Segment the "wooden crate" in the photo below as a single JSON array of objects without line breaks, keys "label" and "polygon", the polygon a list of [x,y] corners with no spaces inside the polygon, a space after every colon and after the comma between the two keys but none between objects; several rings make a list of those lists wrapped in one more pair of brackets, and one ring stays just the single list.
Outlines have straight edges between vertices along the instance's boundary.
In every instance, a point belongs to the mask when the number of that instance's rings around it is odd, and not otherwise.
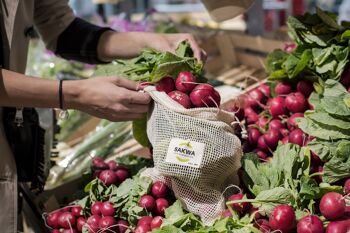
[{"label": "wooden crate", "polygon": [[205,67],[206,77],[210,79],[214,79],[222,81],[228,85],[238,85],[240,86],[244,84],[245,87],[257,82],[257,81],[266,78],[265,65],[267,54],[277,48],[283,48],[285,42],[280,40],[266,38],[259,36],[251,36],[239,33],[222,32],[209,38],[202,43],[201,46],[208,54],[208,58]]}]

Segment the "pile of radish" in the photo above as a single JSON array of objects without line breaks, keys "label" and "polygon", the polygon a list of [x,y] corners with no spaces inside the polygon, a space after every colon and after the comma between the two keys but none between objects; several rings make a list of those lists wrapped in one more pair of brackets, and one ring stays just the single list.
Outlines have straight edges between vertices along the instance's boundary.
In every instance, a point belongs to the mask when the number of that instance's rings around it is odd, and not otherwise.
[{"label": "pile of radish", "polygon": [[119,219],[115,216],[118,207],[115,207],[113,203],[109,201],[96,201],[92,203],[88,211],[84,210],[81,206],[77,205],[65,207],[54,211],[48,214],[46,218],[46,224],[51,228],[52,232],[56,233],[60,232],[69,233],[87,232],[91,233],[100,232],[115,232],[122,233],[127,232],[144,233],[149,232],[153,229],[160,227],[163,221],[164,211],[173,202],[170,190],[169,190],[165,184],[159,181],[155,181],[151,187],[150,193],[141,197],[137,204],[148,212],[148,215],[140,216],[137,222],[137,225],[133,227],[129,222],[124,219]]},{"label": "pile of radish", "polygon": [[205,83],[201,83],[197,84],[196,77],[192,73],[187,71],[183,71],[178,74],[175,80],[169,76],[163,77],[155,86],[157,91],[165,92],[171,98],[180,104],[187,109],[195,107],[219,107],[220,105],[221,98],[219,94],[212,85]]},{"label": "pile of radish", "polygon": [[126,167],[125,166],[117,165],[117,163],[113,160],[106,162],[101,158],[99,157],[94,157],[92,161],[92,169],[94,172],[94,177],[98,177],[104,184],[108,186],[112,184],[116,184],[121,183],[125,180],[130,177],[130,173]]},{"label": "pile of radish", "polygon": [[253,151],[257,153],[261,160],[266,161],[276,148],[279,142],[296,144],[301,146],[306,145],[311,138],[300,130],[294,121],[295,118],[302,117],[305,111],[313,108],[309,104],[307,99],[313,90],[312,83],[302,80],[293,85],[285,82],[277,82],[272,91],[269,85],[263,84],[247,93],[244,99],[244,105],[242,109],[234,105],[226,109],[235,113],[239,120],[244,120],[248,130],[248,137],[245,141],[243,138],[243,147],[245,152]]}]

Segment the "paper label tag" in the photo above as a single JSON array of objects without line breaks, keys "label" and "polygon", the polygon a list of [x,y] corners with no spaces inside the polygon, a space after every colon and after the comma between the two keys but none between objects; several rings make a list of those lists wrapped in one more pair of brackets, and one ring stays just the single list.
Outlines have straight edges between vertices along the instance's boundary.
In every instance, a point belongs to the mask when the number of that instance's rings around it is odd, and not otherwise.
[{"label": "paper label tag", "polygon": [[192,167],[199,168],[203,157],[204,153],[205,144],[203,143],[186,140],[177,138],[173,138],[170,142],[167,153],[166,158],[166,162],[180,165]]}]

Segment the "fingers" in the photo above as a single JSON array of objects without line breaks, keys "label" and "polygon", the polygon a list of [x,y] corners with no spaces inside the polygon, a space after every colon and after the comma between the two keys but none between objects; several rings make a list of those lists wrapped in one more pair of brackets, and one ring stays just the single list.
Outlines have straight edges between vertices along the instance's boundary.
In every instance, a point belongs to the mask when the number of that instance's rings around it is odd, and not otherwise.
[{"label": "fingers", "polygon": [[124,108],[120,109],[125,112],[136,113],[144,113],[148,112],[149,108],[149,105],[147,104],[126,104],[125,103]]},{"label": "fingers", "polygon": [[136,91],[138,88],[138,83],[133,81],[117,77],[110,77],[113,83],[118,86],[121,87],[123,87],[130,90]]},{"label": "fingers", "polygon": [[122,102],[128,105],[135,104],[143,105],[147,105],[151,102],[151,98],[149,94],[148,93],[132,91],[129,91],[125,92],[124,96],[122,96]]},{"label": "fingers", "polygon": [[205,62],[207,56],[206,52],[202,49],[200,47],[193,36],[190,34],[185,34],[186,39],[189,43],[193,51],[194,55],[195,58],[199,61]]}]

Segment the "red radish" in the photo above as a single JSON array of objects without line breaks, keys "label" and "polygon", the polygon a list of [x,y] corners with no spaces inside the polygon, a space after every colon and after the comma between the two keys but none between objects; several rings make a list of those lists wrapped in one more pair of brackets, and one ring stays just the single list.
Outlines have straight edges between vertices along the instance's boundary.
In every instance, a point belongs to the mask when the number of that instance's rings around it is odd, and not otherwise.
[{"label": "red radish", "polygon": [[46,222],[47,220],[47,225],[53,228],[59,228],[59,225],[58,220],[62,212],[60,211],[55,211],[48,214],[48,216]]},{"label": "red radish", "polygon": [[226,110],[230,112],[234,112],[236,117],[240,120],[238,121],[242,121],[244,118],[244,108],[240,108],[234,105],[230,107],[227,107]]},{"label": "red radish", "polygon": [[110,216],[105,216],[101,218],[99,222],[99,228],[102,230],[106,230],[103,232],[110,232],[114,230],[115,230],[115,226],[114,226],[116,223],[116,219],[115,221],[114,217]]},{"label": "red radish", "polygon": [[260,117],[256,123],[259,128],[265,128],[269,121],[270,120],[266,117]]},{"label": "red radish", "polygon": [[300,93],[300,92],[296,92],[294,93],[290,93],[285,99],[285,107],[290,111],[294,113],[299,112],[305,112],[306,109],[308,104],[306,99],[303,94]]},{"label": "red radish", "polygon": [[107,162],[107,164],[110,170],[116,170],[117,166],[117,163],[113,160],[111,160]]},{"label": "red radish", "polygon": [[[239,203],[229,204],[233,210],[234,210],[243,215],[244,214],[251,208],[251,204],[248,202],[241,202],[243,203]],[[228,201],[242,200],[244,196],[244,194],[240,193],[232,195],[228,198]]]},{"label": "red radish", "polygon": [[297,46],[295,43],[285,43],[284,50],[286,53],[290,53],[294,51]]},{"label": "red radish", "polygon": [[258,114],[254,113],[250,113],[252,114],[246,115],[246,118],[247,124],[254,124],[257,120],[258,122],[259,117]]},{"label": "red radish", "polygon": [[261,136],[262,135],[258,129],[254,128],[249,128],[248,131],[248,140],[249,144],[255,146],[253,145],[257,145],[258,140]]},{"label": "red radish", "polygon": [[277,119],[273,119],[269,122],[268,126],[269,124],[269,129],[272,129],[280,131],[282,129],[284,129],[284,125],[281,120]]},{"label": "red radish", "polygon": [[175,89],[175,85],[174,81],[172,77],[167,76],[163,78],[155,85],[157,91],[168,93],[174,90]]},{"label": "red radish", "polygon": [[282,136],[279,130],[271,129],[264,134],[264,140],[266,144],[269,148],[273,150],[277,147],[278,143],[279,140],[282,139]]},{"label": "red radish", "polygon": [[275,87],[275,93],[278,95],[286,95],[292,92],[292,87],[289,83],[285,82],[278,82],[276,86]]},{"label": "red radish", "polygon": [[250,215],[254,215],[254,219],[256,220],[261,218],[262,216],[260,213],[258,208],[253,207],[251,208],[250,208],[248,212]]},{"label": "red radish", "polygon": [[151,227],[149,226],[151,225],[140,225],[136,227],[135,232],[136,233],[146,233],[152,231]]},{"label": "red radish", "polygon": [[314,89],[312,83],[306,80],[302,80],[297,83],[297,91],[301,93],[306,97],[310,96],[310,95],[313,91]]},{"label": "red radish", "polygon": [[282,128],[279,130],[282,135],[282,136],[287,137],[285,136],[289,136],[289,130],[285,128]]},{"label": "red radish", "polygon": [[292,114],[288,119],[287,122],[287,127],[291,130],[296,129],[294,128],[298,128],[298,127],[295,121],[295,118],[300,118],[298,117],[303,118],[304,116],[304,114],[302,113],[296,113]]},{"label": "red radish", "polygon": [[[319,166],[312,164],[311,171],[314,173],[323,173],[323,166]],[[322,183],[323,177],[322,179],[322,175],[317,175],[319,176],[315,176],[314,179],[317,181],[315,182]]]},{"label": "red radish", "polygon": [[257,109],[263,103],[265,103],[266,97],[259,89],[254,89],[248,93],[244,103],[245,107],[251,107],[255,109]]},{"label": "red radish", "polygon": [[223,211],[221,215],[223,218],[232,217],[232,214],[230,210],[227,209]]},{"label": "red radish", "polygon": [[258,88],[265,96],[269,98],[270,96],[271,98],[270,87],[266,84],[261,84]]},{"label": "red radish", "polygon": [[162,226],[163,218],[160,216],[156,216],[156,218],[155,216],[151,222],[150,227],[151,225],[151,229],[160,228],[161,224]]},{"label": "red radish", "polygon": [[255,153],[258,155],[259,159],[264,160],[266,160],[268,156],[266,152],[265,152],[261,150],[257,149],[256,148]]},{"label": "red radish", "polygon": [[54,229],[50,232],[53,233],[61,233],[61,231],[57,229]]},{"label": "red radish", "polygon": [[346,87],[346,88],[350,86],[350,66],[347,66],[343,72],[341,78],[340,82]]},{"label": "red radish", "polygon": [[76,222],[77,222],[76,227],[79,232],[82,232],[83,227],[86,223],[86,221],[83,217],[79,217]]},{"label": "red radish", "polygon": [[254,224],[254,226],[258,229],[263,233],[270,233],[271,231],[272,230],[270,225],[268,221],[264,219],[258,219]]},{"label": "red radish", "polygon": [[180,104],[184,107],[188,109],[189,107],[190,109],[192,105],[189,96],[182,92],[178,91],[173,91],[169,93],[168,92],[168,96]]},{"label": "red radish", "polygon": [[138,203],[140,207],[141,207],[147,210],[148,211],[153,211],[156,205],[155,201],[153,197],[149,195],[145,195],[141,197]]},{"label": "red radish", "polygon": [[196,86],[196,79],[192,74],[192,73],[185,71],[179,73],[176,79],[175,84],[177,90],[182,92],[187,93],[191,92]]},{"label": "red radish", "polygon": [[137,226],[142,225],[149,225],[149,227],[153,219],[151,216],[144,216],[140,218],[137,223]]},{"label": "red radish", "polygon": [[329,220],[333,220],[342,217],[345,212],[346,205],[343,197],[341,194],[334,192],[329,192],[324,195],[321,199],[319,208],[323,216]]},{"label": "red radish", "polygon": [[287,233],[291,231],[293,229],[296,219],[295,214],[293,208],[288,205],[282,204],[281,205],[277,205],[272,211],[269,218],[269,223],[272,229],[282,231],[283,233]]},{"label": "red radish", "polygon": [[91,213],[94,215],[100,215],[101,213],[102,206],[102,202],[97,201],[95,202],[91,205]]},{"label": "red radish", "polygon": [[71,209],[71,214],[72,212],[73,216],[78,217],[82,216],[82,210],[83,210],[81,206],[73,206]]},{"label": "red radish", "polygon": [[158,198],[162,197],[166,197],[168,193],[168,189],[166,185],[162,182],[161,181],[157,181],[152,185],[151,192],[153,196]]},{"label": "red radish", "polygon": [[87,229],[89,229],[89,233],[91,232],[95,232],[99,230],[99,222],[101,218],[99,215],[93,215],[89,217],[86,222],[87,226]]},{"label": "red radish", "polygon": [[350,192],[350,178],[346,180],[344,184],[344,192],[345,194],[349,194]]},{"label": "red radish", "polygon": [[155,213],[159,215],[163,216],[164,214],[165,209],[169,207],[169,205],[168,201],[164,198],[158,198],[156,201]]},{"label": "red radish", "polygon": [[94,170],[93,177],[94,179],[99,177],[99,176],[102,171],[103,170],[96,170],[95,172]]},{"label": "red radish", "polygon": [[94,157],[92,160],[92,167],[95,169],[103,170],[108,169],[108,165],[105,162],[101,157]]},{"label": "red radish", "polygon": [[348,228],[349,228],[347,223],[344,221],[333,221],[328,224],[326,229],[326,233],[348,233]]},{"label": "red radish", "polygon": [[220,96],[210,84],[199,84],[194,88],[190,94],[190,99],[192,103],[195,107],[216,107],[220,105]]},{"label": "red radish", "polygon": [[289,138],[290,137],[286,136],[284,137],[283,137],[282,141],[281,139],[282,144],[286,144],[289,143]]},{"label": "red radish", "polygon": [[285,99],[283,97],[279,96],[278,97],[272,98],[270,102],[269,103],[269,107],[268,105],[269,111],[270,113],[273,118],[277,118],[283,115],[285,115],[287,114],[287,110],[285,106]]},{"label": "red radish", "polygon": [[75,226],[76,222],[76,218],[71,214],[73,213],[68,212],[64,212],[60,214],[58,218],[58,222],[59,226],[63,227],[61,228],[69,229],[74,226]]},{"label": "red radish", "polygon": [[289,142],[295,144],[300,145],[298,146],[303,146],[305,141],[306,141],[306,136],[301,129],[297,128],[290,132],[289,137]]},{"label": "red radish", "polygon": [[72,228],[73,229],[65,229],[60,233],[78,233],[78,231],[77,230]]},{"label": "red radish", "polygon": [[126,220],[119,219],[121,220],[117,220],[117,225],[118,225],[117,227],[119,231],[117,232],[121,233],[124,233],[128,230],[129,224]]},{"label": "red radish", "polygon": [[69,206],[67,206],[60,209],[62,212],[70,212],[71,211],[71,207]]},{"label": "red radish", "polygon": [[315,152],[311,151],[311,158],[312,164],[314,164],[318,165],[322,164],[322,162],[320,158],[319,157]]},{"label": "red radish", "polygon": [[300,220],[299,221],[297,225],[297,232],[300,233],[323,233],[324,231],[323,223],[322,222],[318,216],[313,215],[309,215],[309,216],[304,217]]},{"label": "red radish", "polygon": [[269,148],[265,141],[264,136],[263,134],[262,136],[260,136],[258,140],[257,147],[263,151],[267,152],[268,150],[269,152]]},{"label": "red radish", "polygon": [[123,182],[125,180],[130,177],[128,170],[123,168],[119,168],[119,169],[117,168],[116,172],[115,170],[115,174],[117,178],[117,179],[119,182]]},{"label": "red radish", "polygon": [[101,208],[101,214],[104,216],[114,216],[115,214],[115,208],[114,208],[112,203],[108,201],[104,202],[103,201]]},{"label": "red radish", "polygon": [[109,185],[117,183],[118,180],[116,174],[115,176],[115,172],[111,170],[104,170],[100,173],[99,178],[105,185],[109,186]]}]

